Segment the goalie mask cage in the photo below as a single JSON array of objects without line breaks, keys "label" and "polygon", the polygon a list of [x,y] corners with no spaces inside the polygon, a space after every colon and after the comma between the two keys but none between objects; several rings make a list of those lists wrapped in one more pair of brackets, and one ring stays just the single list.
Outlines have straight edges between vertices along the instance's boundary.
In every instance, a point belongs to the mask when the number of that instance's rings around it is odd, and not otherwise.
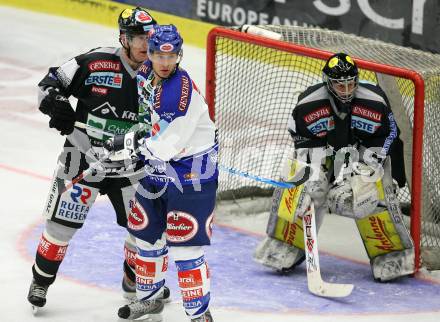
[{"label": "goalie mask cage", "polygon": [[[216,27],[208,34],[207,57],[206,98],[210,108],[211,117],[215,119],[219,132],[220,153],[219,162],[222,166],[229,167],[251,174],[279,181],[283,160],[293,154],[293,142],[287,130],[287,121],[297,101],[298,95],[309,86],[322,81],[322,69],[327,58],[337,52],[346,52],[354,58],[359,68],[359,80],[378,83],[386,93],[400,129],[405,151],[405,170],[407,178],[407,187],[399,191],[399,199],[409,206],[410,217],[404,216],[406,226],[410,231],[415,244],[417,270],[422,264],[429,269],[440,269],[440,56],[340,32],[311,28],[288,26],[257,26],[282,35],[282,41],[242,32],[237,28]],[[235,198],[247,194],[254,195],[270,191],[270,185],[222,171],[219,180],[219,195]]]}]

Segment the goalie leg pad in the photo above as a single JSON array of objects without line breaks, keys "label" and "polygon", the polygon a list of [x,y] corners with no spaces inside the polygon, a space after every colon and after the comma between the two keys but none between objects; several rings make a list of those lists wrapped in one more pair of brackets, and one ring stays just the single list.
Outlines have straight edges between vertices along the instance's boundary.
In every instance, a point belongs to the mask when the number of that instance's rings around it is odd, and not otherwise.
[{"label": "goalie leg pad", "polygon": [[304,250],[288,244],[284,242],[268,236],[258,245],[254,254],[254,260],[259,263],[263,265],[271,268],[278,271],[285,271],[291,269],[302,261],[304,257]]},{"label": "goalie leg pad", "polygon": [[403,276],[409,275],[414,273],[414,263],[415,257],[414,248],[409,249],[404,249],[406,250],[392,252],[387,254],[375,257],[371,262],[372,269],[374,278],[378,281],[383,282],[389,281]]},{"label": "goalie leg pad", "polygon": [[378,193],[379,203],[385,205],[387,209],[378,207],[376,213],[365,218],[355,221],[359,230],[370,260],[374,277],[377,281],[388,281],[396,278],[414,273],[415,269],[414,262],[415,257],[414,252],[414,244],[409,232],[405,226],[398,201],[394,191],[391,174],[391,165],[388,157],[384,165],[384,174],[382,179],[376,182]]},{"label": "goalie leg pad", "polygon": [[[285,271],[290,270],[302,262],[305,258],[302,216],[310,206],[312,201],[320,206],[317,211],[317,217],[318,227],[322,220],[322,216],[328,206],[325,202],[328,186],[328,181],[325,172],[321,171],[317,180],[312,181],[308,181],[304,184],[290,189],[283,189],[279,188],[275,189],[272,199],[272,205],[266,232],[268,236],[258,245],[254,254],[255,261],[279,271]],[[288,179],[295,177],[295,173],[300,173],[303,165],[296,160],[288,160],[284,172],[283,177]],[[311,194],[307,193],[310,189]]]}]

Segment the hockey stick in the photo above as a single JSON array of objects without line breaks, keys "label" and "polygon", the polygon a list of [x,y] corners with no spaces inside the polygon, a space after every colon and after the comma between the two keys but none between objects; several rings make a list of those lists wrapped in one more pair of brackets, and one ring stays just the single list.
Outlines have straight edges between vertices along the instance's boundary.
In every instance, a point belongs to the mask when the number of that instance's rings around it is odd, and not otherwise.
[{"label": "hockey stick", "polygon": [[105,156],[98,160],[97,160],[89,165],[89,168],[88,168],[81,173],[76,177],[72,179],[72,181],[65,186],[63,190],[60,194],[62,194],[70,189],[77,183],[91,174],[95,171],[97,170],[95,169],[103,163],[100,163],[109,157]]},{"label": "hockey stick", "polygon": [[312,201],[310,208],[303,217],[304,245],[306,257],[307,275],[308,288],[311,293],[323,297],[345,297],[351,294],[354,287],[354,284],[345,284],[331,283],[323,281],[321,276],[318,249],[318,245],[316,229],[315,212],[314,205]]},{"label": "hockey stick", "polygon": [[87,130],[93,132],[101,134],[112,137],[116,136],[115,135],[114,133],[107,132],[103,130],[99,129],[89,125],[82,122],[76,121],[74,124],[75,127]]},{"label": "hockey stick", "polygon": [[306,167],[304,173],[300,179],[293,181],[283,182],[285,181],[277,181],[267,178],[255,175],[233,168],[229,167],[219,164],[218,167],[220,170],[225,171],[231,174],[236,175],[253,180],[274,186],[280,188],[284,188],[286,189],[293,188],[302,184],[309,179],[311,170],[310,167]]},{"label": "hockey stick", "polygon": [[[298,186],[302,184],[309,179],[311,170],[310,171],[310,167],[306,167],[304,173],[300,179],[295,181],[290,181],[286,182],[282,181],[277,181],[267,178],[259,176],[246,172],[230,167],[219,164],[218,167],[221,170],[229,173],[235,175],[250,179],[256,181],[271,185],[279,188],[283,188],[287,189],[292,188]],[[114,136],[114,134],[106,132],[103,130],[99,129],[78,121],[76,121],[75,124],[76,127],[92,131],[109,136]]]}]

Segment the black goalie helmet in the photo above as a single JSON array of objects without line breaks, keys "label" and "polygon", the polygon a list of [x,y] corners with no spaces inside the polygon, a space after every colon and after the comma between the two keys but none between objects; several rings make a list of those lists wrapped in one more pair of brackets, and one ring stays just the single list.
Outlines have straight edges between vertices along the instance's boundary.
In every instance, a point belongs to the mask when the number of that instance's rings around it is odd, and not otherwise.
[{"label": "black goalie helmet", "polygon": [[146,10],[139,7],[132,9],[126,9],[119,14],[118,22],[120,33],[125,33],[130,35],[148,33],[153,27],[157,22]]},{"label": "black goalie helmet", "polygon": [[328,59],[323,69],[323,80],[327,85],[328,90],[339,100],[344,103],[351,101],[353,97],[359,81],[358,74],[358,69],[356,64],[350,56],[344,53],[337,53]]}]

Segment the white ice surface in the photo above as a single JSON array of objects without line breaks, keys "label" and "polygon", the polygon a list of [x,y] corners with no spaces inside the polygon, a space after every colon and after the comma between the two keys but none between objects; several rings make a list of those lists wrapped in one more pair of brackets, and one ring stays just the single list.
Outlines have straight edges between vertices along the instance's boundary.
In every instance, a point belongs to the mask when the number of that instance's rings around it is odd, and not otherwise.
[{"label": "white ice surface", "polygon": [[[56,159],[64,139],[53,130],[47,127],[47,118],[36,110],[37,84],[49,66],[55,66],[79,53],[98,46],[117,46],[117,30],[67,19],[23,11],[0,6],[0,126],[1,130],[0,151],[0,168],[1,196],[0,211],[2,226],[0,236],[0,321],[4,322],[37,320],[50,322],[61,321],[92,321],[96,322],[117,321],[116,311],[124,302],[118,292],[101,289],[60,277],[50,290],[48,304],[38,317],[33,317],[26,297],[31,276],[32,258],[24,256],[18,237],[30,226],[41,219],[40,215],[48,189],[48,179],[52,173]],[[440,313],[369,315],[313,315],[300,313],[272,314],[212,307],[216,322],[311,321],[369,321],[439,321]],[[332,216],[327,218],[320,233],[320,245],[323,251],[339,254],[361,261],[367,260],[354,224],[349,220]],[[217,221],[230,225],[244,227],[259,234],[263,234],[267,217],[265,213],[254,216],[223,211],[218,213]],[[205,63],[205,51],[185,45],[182,65],[188,70],[200,88],[204,91]],[[180,303],[172,303],[166,306],[164,317],[167,322],[186,321]]]}]

